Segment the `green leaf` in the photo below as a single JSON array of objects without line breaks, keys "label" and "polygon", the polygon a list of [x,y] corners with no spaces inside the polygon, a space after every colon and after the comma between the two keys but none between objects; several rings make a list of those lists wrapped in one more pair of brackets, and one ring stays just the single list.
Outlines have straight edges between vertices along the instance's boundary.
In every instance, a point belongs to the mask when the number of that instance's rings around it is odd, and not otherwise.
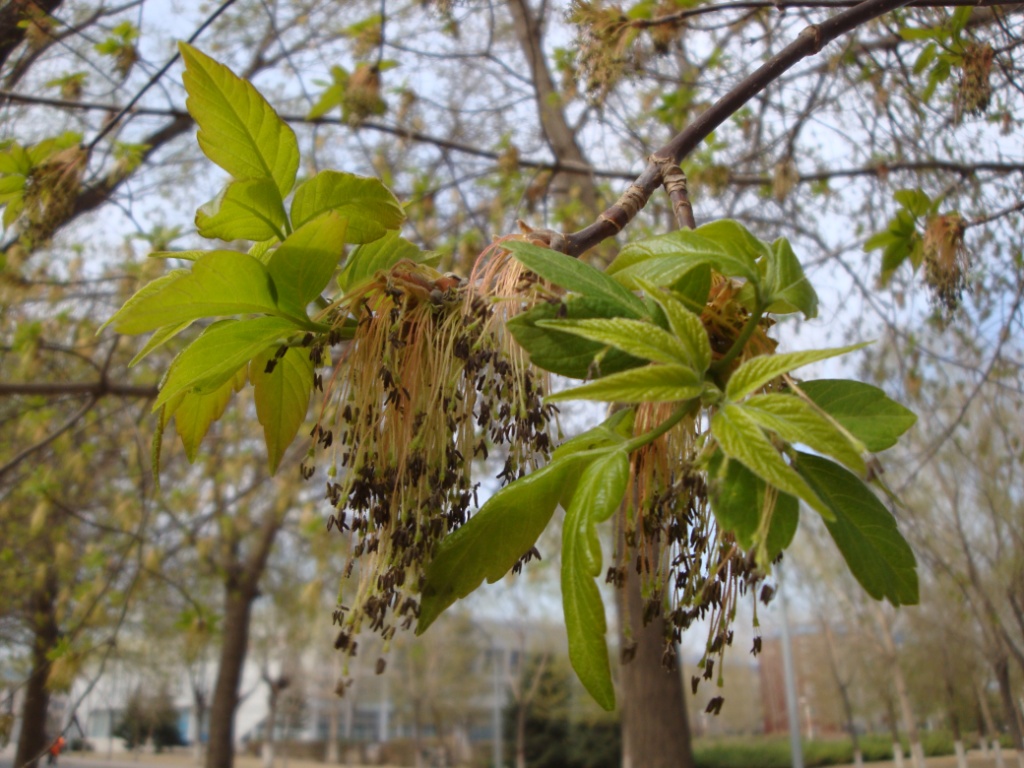
[{"label": "green leaf", "polygon": [[741,547],[747,549],[760,543],[757,536],[765,515],[771,515],[765,542],[765,554],[769,564],[790,544],[795,534],[799,518],[799,504],[794,496],[775,490],[769,498],[767,483],[738,461],[726,459],[721,462],[722,466],[709,472],[712,478],[709,490],[709,499],[717,521],[723,529],[732,531]]},{"label": "green leaf", "polygon": [[831,421],[812,405],[794,394],[765,394],[749,397],[742,405],[747,414],[762,427],[774,432],[782,439],[792,444],[803,444],[815,451],[835,458],[860,476],[864,476],[867,470],[862,455],[866,449],[863,444],[856,444]]},{"label": "green leaf", "polygon": [[217,197],[204,205],[197,211],[195,221],[199,234],[203,237],[212,239],[261,241],[273,238],[283,239],[287,224],[287,217],[280,192],[272,178],[232,181]]},{"label": "green leaf", "polygon": [[[288,348],[283,357],[277,357],[278,348],[272,347],[254,357],[249,364],[249,377],[253,384],[257,417],[264,430],[270,473],[275,473],[285,451],[291,444],[305,419],[312,391],[314,367],[309,357],[308,350],[301,348]],[[268,374],[266,367],[271,360],[276,361]]]},{"label": "green leaf", "polygon": [[598,299],[574,295],[566,298],[561,304],[543,303],[512,318],[506,325],[518,344],[526,350],[533,365],[563,376],[579,379],[609,374],[643,365],[644,361],[615,349],[607,349],[602,345],[556,329],[541,325],[541,321],[559,318],[579,319],[616,317],[622,309],[616,304]]},{"label": "green leaf", "polygon": [[274,250],[267,261],[266,269],[276,288],[282,308],[296,315],[305,317],[308,304],[319,296],[321,292],[328,284],[342,256],[346,232],[347,220],[334,213],[330,213],[307,223],[297,229]]},{"label": "green leaf", "polygon": [[809,319],[817,317],[818,301],[817,295],[806,276],[788,241],[784,238],[779,238],[772,245],[767,257],[767,270],[764,282],[765,299],[768,312],[779,314],[800,311]]},{"label": "green leaf", "polygon": [[246,381],[246,367],[242,366],[218,387],[209,393],[185,392],[173,409],[175,428],[181,439],[189,463],[195,462],[199,447],[211,424],[222,416],[232,396],[244,386]]},{"label": "green leaf", "polygon": [[344,97],[349,76],[346,70],[338,66],[331,66],[332,81],[324,91],[317,102],[308,113],[307,118],[313,120],[324,116],[332,109],[341,107]]},{"label": "green leaf", "polygon": [[435,555],[426,568],[416,633],[421,635],[444,610],[457,600],[473,592],[486,579],[490,584],[503,577],[534,544],[547,525],[560,499],[565,483],[580,466],[579,462],[592,458],[592,453],[576,453],[554,461],[503,488],[490,498],[468,522],[449,535],[439,544]]},{"label": "green leaf", "polygon": [[169,368],[153,408],[154,411],[179,393],[193,391],[208,393],[218,388],[243,365],[272,344],[282,343],[298,329],[290,320],[273,317],[260,317],[255,319],[221,321],[211,326],[176,357]]},{"label": "green leaf", "polygon": [[782,491],[802,499],[826,518],[830,518],[832,514],[829,508],[821,501],[804,480],[785,460],[759,426],[741,406],[728,404],[715,413],[711,421],[711,432],[726,456],[737,460],[768,483]]},{"label": "green leaf", "polygon": [[[735,221],[719,220],[693,230],[682,230],[626,245],[608,268],[608,273],[623,282],[638,277],[658,285],[666,285],[678,279],[690,268],[702,265],[708,265],[726,277],[742,277],[756,285],[760,285],[761,277],[756,260],[767,255],[769,249]],[[643,262],[659,257],[668,257],[675,260],[678,275],[667,272],[659,274],[650,267],[646,268],[639,267]],[[672,269],[673,264],[662,261],[658,269]]]},{"label": "green leaf", "polygon": [[186,43],[180,43],[179,47],[186,67],[183,79],[188,96],[186,106],[199,127],[198,141],[202,150],[210,160],[225,170],[236,180],[272,179],[282,197],[286,197],[293,187],[300,157],[295,133],[278,115],[262,95],[248,82],[238,77],[229,69]]},{"label": "green leaf", "polygon": [[934,212],[934,208],[935,204],[924,191],[918,188],[897,190],[893,196],[895,201],[915,217],[922,217]]},{"label": "green leaf", "polygon": [[867,592],[875,599],[886,599],[895,606],[917,604],[919,600],[916,560],[910,547],[899,532],[894,518],[870,489],[854,475],[833,462],[817,456],[800,453],[795,467],[832,511],[834,519],[825,523],[851,571]]},{"label": "green leaf", "polygon": [[799,502],[795,496],[776,490],[776,499],[765,545],[768,562],[774,561],[782,551],[789,547],[795,536],[799,522]]},{"label": "green leaf", "polygon": [[699,373],[704,374],[710,365],[711,357],[710,343],[707,332],[698,315],[689,310],[683,302],[646,281],[638,280],[639,287],[664,310],[671,330],[685,350],[683,362],[691,366]]},{"label": "green leaf", "polygon": [[647,317],[646,308],[641,300],[609,276],[582,261],[550,249],[522,241],[508,241],[502,244],[526,267],[541,277],[569,291],[615,304],[623,315],[636,319]]},{"label": "green leaf", "polygon": [[202,318],[247,313],[279,313],[274,286],[266,268],[256,259],[248,255],[232,251],[210,251],[196,260],[191,271],[174,271],[174,279],[159,278],[141,289],[108,321],[119,333],[128,334],[141,333],[167,325],[174,325]]},{"label": "green leaf", "polygon": [[699,396],[704,388],[702,378],[689,366],[655,364],[608,375],[588,383],[550,395],[546,398],[545,402],[558,402],[577,399],[629,403],[686,401]]},{"label": "green leaf", "polygon": [[384,236],[370,243],[360,245],[353,250],[346,261],[344,267],[338,277],[338,285],[345,294],[357,288],[368,281],[373,279],[378,271],[389,269],[403,259],[411,260],[416,263],[427,263],[434,254],[425,252],[399,235],[397,231],[389,230]]},{"label": "green leaf", "polygon": [[865,252],[882,249],[897,242],[901,242],[902,238],[895,234],[891,230],[887,229],[873,235],[866,240],[863,246]]},{"label": "green leaf", "polygon": [[144,358],[157,349],[163,346],[169,341],[191,325],[193,321],[189,320],[176,325],[170,325],[162,327],[155,331],[143,347],[132,359],[129,363],[129,367],[133,367]]},{"label": "green leaf", "polygon": [[864,444],[870,452],[879,452],[895,445],[899,437],[916,423],[917,416],[903,406],[887,397],[881,389],[861,382],[846,380],[816,380],[800,383],[800,389],[818,406]]},{"label": "green leaf", "polygon": [[679,339],[649,322],[621,318],[571,320],[567,319],[541,320],[536,323],[543,328],[552,328],[605,345],[609,345],[636,357],[660,363],[689,365],[691,357],[687,348]]},{"label": "green leaf", "polygon": [[709,265],[701,261],[681,258],[678,253],[667,256],[656,256],[622,268],[614,273],[608,272],[616,281],[629,290],[640,290],[643,282],[661,287],[689,283],[692,275],[698,275],[698,270]]},{"label": "green leaf", "polygon": [[601,574],[602,558],[600,543],[595,524],[609,518],[621,503],[629,480],[629,461],[627,451],[619,449],[596,459],[583,472],[567,512],[563,529],[561,580],[563,605],[571,663],[583,685],[605,710],[614,710],[615,698],[605,637],[607,627],[603,602],[595,580]]},{"label": "green leaf", "polygon": [[176,281],[190,274],[190,270],[176,269],[151,281],[136,291],[115,314],[100,327],[98,333],[108,326],[114,324],[117,331],[125,333],[119,325],[119,319],[129,319],[137,306],[143,305]]},{"label": "green leaf", "polygon": [[352,174],[326,170],[318,173],[297,188],[291,206],[292,223],[297,228],[330,210],[349,220],[346,236],[348,241],[354,243],[367,243],[378,239],[390,230],[397,230],[404,220],[405,214],[398,200],[378,179],[359,176]]},{"label": "green leaf", "polygon": [[620,445],[633,436],[633,430],[635,415],[635,408],[623,408],[613,413],[602,423],[566,441],[557,447],[552,454],[553,460],[578,452]]},{"label": "green leaf", "polygon": [[726,394],[729,399],[736,401],[756,390],[776,378],[808,364],[848,353],[866,346],[870,342],[865,342],[844,347],[828,349],[759,356],[746,361],[732,374],[727,385]]}]

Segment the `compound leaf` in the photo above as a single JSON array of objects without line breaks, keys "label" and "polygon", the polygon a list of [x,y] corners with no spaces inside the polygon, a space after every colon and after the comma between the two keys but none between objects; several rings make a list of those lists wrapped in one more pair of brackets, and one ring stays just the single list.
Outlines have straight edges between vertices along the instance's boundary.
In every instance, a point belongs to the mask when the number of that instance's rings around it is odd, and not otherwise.
[{"label": "compound leaf", "polygon": [[320,172],[300,185],[296,190],[291,207],[292,223],[296,228],[329,211],[348,219],[347,241],[353,243],[367,243],[378,239],[390,230],[398,230],[406,216],[394,194],[377,179],[329,170]]},{"label": "compound leaf", "polygon": [[251,84],[235,75],[230,69],[185,43],[180,43],[179,47],[186,66],[183,78],[188,97],[185,105],[199,127],[198,142],[206,156],[237,180],[272,179],[282,198],[293,188],[300,157],[295,133],[277,114],[268,102]]}]

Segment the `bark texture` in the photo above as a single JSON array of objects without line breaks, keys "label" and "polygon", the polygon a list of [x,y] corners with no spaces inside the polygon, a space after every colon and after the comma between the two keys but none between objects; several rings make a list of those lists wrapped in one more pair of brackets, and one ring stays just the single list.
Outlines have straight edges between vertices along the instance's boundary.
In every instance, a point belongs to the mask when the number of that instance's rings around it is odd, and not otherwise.
[{"label": "bark texture", "polygon": [[[620,680],[622,716],[622,768],[693,768],[693,754],[678,654],[675,671],[668,671],[662,663],[664,628],[664,620],[660,617],[643,627],[643,603],[638,575],[630,568],[625,585],[618,591],[619,609],[619,648],[636,648],[633,660],[620,666]],[[626,636],[627,624],[631,632]]]},{"label": "bark texture", "polygon": [[36,591],[31,597],[30,608],[33,617],[34,639],[32,649],[32,669],[25,687],[25,696],[22,709],[22,720],[14,762],[15,768],[35,768],[56,734],[50,735],[46,733],[47,715],[50,697],[46,684],[50,669],[49,651],[55,647],[59,637],[59,629],[56,618],[55,606],[56,590],[55,580],[51,577],[43,588]]},{"label": "bark texture", "polygon": [[210,708],[210,725],[205,768],[233,768],[234,748],[234,719],[239,700],[239,690],[248,646],[252,605],[259,593],[258,586],[275,539],[283,520],[283,513],[268,511],[263,521],[259,535],[247,557],[241,556],[237,551],[237,543],[226,548],[234,554],[231,562],[225,564],[225,581],[223,633],[217,676]]}]

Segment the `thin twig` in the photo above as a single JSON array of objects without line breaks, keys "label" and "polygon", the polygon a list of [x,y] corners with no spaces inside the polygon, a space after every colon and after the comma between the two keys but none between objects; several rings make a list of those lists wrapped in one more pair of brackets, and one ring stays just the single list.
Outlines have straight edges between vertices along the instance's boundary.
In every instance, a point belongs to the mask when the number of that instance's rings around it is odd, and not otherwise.
[{"label": "thin twig", "polygon": [[10,470],[35,453],[44,448],[70,429],[90,411],[97,401],[96,397],[90,397],[85,404],[55,431],[45,438],[37,443],[24,449],[0,468],[0,478],[7,474]]},{"label": "thin twig", "polygon": [[[149,89],[161,79],[180,56],[180,51],[176,51],[172,57],[161,67],[117,114],[110,120],[105,125],[86,147],[90,152],[109,133],[114,129],[124,117],[132,111],[135,105]],[[237,0],[225,0],[196,30],[189,38],[187,42],[190,44],[225,11]]]},{"label": "thin twig", "polygon": [[[653,154],[647,167],[616,205],[604,212],[594,224],[564,238],[564,252],[573,256],[578,256],[619,231],[649,199],[654,190],[662,185],[664,164],[668,159],[678,164],[717,128],[752,98],[802,60],[820,52],[826,44],[869,21],[908,4],[912,0],[867,0],[819,24],[809,25],[787,46],[735,86],[667,144]],[[640,206],[636,205],[638,196],[642,198]]]}]

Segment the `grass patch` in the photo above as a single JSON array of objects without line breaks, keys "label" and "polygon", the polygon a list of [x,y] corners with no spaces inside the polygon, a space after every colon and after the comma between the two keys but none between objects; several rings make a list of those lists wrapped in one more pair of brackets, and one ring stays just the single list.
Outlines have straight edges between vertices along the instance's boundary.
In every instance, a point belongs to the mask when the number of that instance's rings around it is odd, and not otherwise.
[{"label": "grass patch", "polygon": [[[698,740],[694,745],[695,768],[791,768],[791,759],[788,737],[742,737]],[[807,768],[816,768],[820,766],[842,765],[854,763],[852,742],[846,738],[829,740],[803,740],[804,763]],[[887,735],[872,734],[859,737],[864,762],[892,760],[892,741]],[[922,741],[925,754],[931,756],[952,754],[954,750],[952,737],[949,733],[938,731],[922,733]],[[908,754],[907,742],[903,740],[904,755]]]}]

